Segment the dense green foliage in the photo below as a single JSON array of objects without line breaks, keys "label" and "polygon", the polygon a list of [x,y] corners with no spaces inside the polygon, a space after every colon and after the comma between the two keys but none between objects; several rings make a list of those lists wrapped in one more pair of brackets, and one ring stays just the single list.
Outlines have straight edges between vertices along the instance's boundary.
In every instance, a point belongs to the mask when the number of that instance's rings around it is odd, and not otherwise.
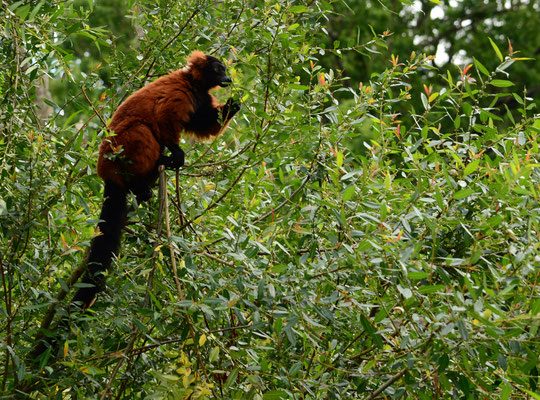
[{"label": "dense green foliage", "polygon": [[[343,52],[341,58],[331,54],[331,62],[337,64],[353,81],[362,80],[373,73],[380,73],[387,65],[389,52],[402,59],[407,59],[412,50],[438,56],[430,63],[443,71],[450,69],[452,73],[458,73],[458,67],[468,64],[473,57],[482,61],[489,71],[495,70],[500,60],[494,56],[488,37],[507,47],[509,39],[513,47],[522,56],[533,57],[540,53],[540,37],[537,33],[538,29],[538,19],[533,17],[540,12],[540,5],[537,1],[525,0],[483,0],[435,1],[425,0],[415,1],[413,6],[408,5],[409,1],[385,1],[382,8],[380,0],[351,1],[335,3],[336,13],[329,16],[327,42],[330,47],[337,41],[340,47],[349,46],[349,40],[359,38],[366,42],[372,34],[372,26],[379,33],[385,29],[392,35],[386,42],[384,47],[374,46],[364,50]],[[525,86],[530,96],[538,101],[540,97],[540,68],[534,68],[530,63],[521,63],[513,67],[513,81],[521,87]],[[413,81],[421,82],[428,77],[431,84],[443,84],[440,78],[432,74],[420,71]],[[518,103],[507,99],[510,107],[517,107]]]},{"label": "dense green foliage", "polygon": [[[326,36],[344,3],[320,0],[304,3],[282,0],[256,5],[241,1],[215,2],[202,0],[151,2],[85,2],[23,1],[1,5],[0,100],[0,394],[33,398],[326,399],[377,398],[538,399],[540,300],[537,287],[540,272],[539,169],[538,142],[540,123],[533,99],[525,95],[523,68],[538,72],[537,63],[518,47],[484,35],[481,56],[470,50],[465,65],[435,69],[432,56],[411,48],[398,57],[390,50],[394,36],[377,25],[372,30],[361,20],[363,34],[338,43]],[[58,354],[46,353],[38,360],[27,357],[45,313],[75,267],[80,265],[93,234],[102,200],[102,183],[95,173],[98,146],[112,112],[125,96],[154,78],[183,65],[185,57],[197,48],[226,60],[235,85],[217,93],[223,99],[232,93],[242,98],[243,108],[223,136],[211,144],[182,143],[188,161],[176,177],[168,171],[166,213],[157,193],[149,204],[133,204],[119,257],[109,275],[107,290],[85,315],[71,315],[69,332],[59,329]],[[378,61],[371,75],[352,78],[333,61],[358,59]],[[49,98],[39,95],[46,76],[52,89]],[[370,2],[379,15],[391,12],[380,4]]]}]

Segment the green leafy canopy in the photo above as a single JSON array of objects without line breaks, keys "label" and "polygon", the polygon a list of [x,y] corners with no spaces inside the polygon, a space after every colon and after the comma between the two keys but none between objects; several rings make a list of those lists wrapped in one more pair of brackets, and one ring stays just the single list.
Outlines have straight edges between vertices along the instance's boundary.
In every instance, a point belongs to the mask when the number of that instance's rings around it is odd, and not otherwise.
[{"label": "green leafy canopy", "polygon": [[[37,398],[304,399],[533,398],[538,391],[539,317],[539,122],[535,100],[523,80],[538,72],[530,54],[494,34],[455,39],[469,50],[459,64],[437,65],[434,56],[414,47],[414,21],[420,28],[424,21],[402,17],[415,12],[416,2],[395,2],[390,10],[384,2],[369,2],[370,7],[334,1],[126,1],[13,2],[0,4],[0,91],[0,366],[0,392]],[[232,94],[244,104],[224,135],[209,145],[181,141],[188,162],[177,174],[166,172],[167,213],[160,213],[158,190],[149,204],[137,205],[133,197],[120,253],[108,275],[106,290],[86,314],[69,316],[69,329],[57,328],[57,354],[46,353],[38,360],[27,357],[48,308],[59,303],[57,317],[65,316],[68,297],[57,302],[56,293],[69,290],[68,277],[81,262],[94,232],[102,201],[102,184],[95,172],[98,145],[107,133],[107,122],[124,97],[166,72],[184,66],[186,56],[196,48],[224,59],[235,84],[216,93],[222,100]],[[468,16],[476,23],[489,24],[471,2],[421,1],[424,12],[440,6],[446,15],[440,29]],[[385,24],[392,18],[412,32],[398,35]],[[372,15],[357,21],[348,8]],[[502,12],[492,18],[518,18]],[[427,42],[426,52],[437,51]],[[344,33],[353,24],[358,31]]]}]

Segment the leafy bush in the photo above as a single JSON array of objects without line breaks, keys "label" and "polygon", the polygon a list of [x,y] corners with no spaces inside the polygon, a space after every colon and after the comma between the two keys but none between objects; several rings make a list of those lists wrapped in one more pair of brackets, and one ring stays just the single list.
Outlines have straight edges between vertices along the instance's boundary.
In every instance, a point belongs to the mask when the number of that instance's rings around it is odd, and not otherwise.
[{"label": "leafy bush", "polygon": [[[491,72],[476,58],[457,75],[433,69],[430,55],[412,53],[407,61],[388,54],[388,69],[354,84],[336,69],[320,62],[324,54],[383,49],[389,32],[344,47],[324,48],[324,26],[333,4],[323,1],[300,5],[281,0],[252,8],[240,0],[224,3],[200,2],[127,2],[125,6],[138,38],[116,36],[111,28],[87,25],[96,11],[68,2],[2,5],[2,72],[0,195],[1,278],[1,389],[8,395],[24,392],[31,398],[229,398],[233,399],[328,398],[537,398],[540,300],[536,287],[539,275],[538,136],[540,125],[534,104],[512,82],[512,63],[530,62],[489,42],[500,65]],[[108,287],[88,313],[69,316],[69,331],[59,333],[59,355],[46,353],[37,361],[27,357],[44,314],[81,260],[95,229],[101,203],[101,182],[95,174],[96,153],[107,120],[123,97],[156,76],[181,66],[186,55],[197,47],[227,60],[244,107],[224,136],[210,145],[183,143],[188,162],[176,177],[167,178],[168,206],[164,212],[157,194],[149,204],[133,205],[121,252],[108,279]],[[85,71],[73,53],[80,36],[89,39],[79,43],[102,51],[103,60],[84,59]],[[445,79],[443,87],[413,86],[419,70]],[[41,98],[38,91],[48,75],[56,98]],[[516,112],[506,107],[508,97],[520,104]],[[54,111],[44,120],[38,107]]]}]

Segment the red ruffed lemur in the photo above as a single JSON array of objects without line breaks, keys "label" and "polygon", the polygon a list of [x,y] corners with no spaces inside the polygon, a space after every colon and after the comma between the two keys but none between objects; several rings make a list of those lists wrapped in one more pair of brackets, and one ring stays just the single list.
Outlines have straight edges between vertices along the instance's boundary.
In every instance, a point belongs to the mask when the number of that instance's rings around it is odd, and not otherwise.
[{"label": "red ruffed lemur", "polygon": [[[112,259],[119,249],[122,230],[126,222],[128,192],[135,194],[138,200],[149,200],[152,194],[151,187],[157,179],[159,164],[174,170],[184,165],[184,153],[179,146],[180,133],[184,133],[201,141],[216,137],[224,131],[232,117],[240,110],[240,103],[231,98],[223,105],[208,91],[218,86],[227,86],[233,81],[227,76],[225,66],[215,57],[196,51],[189,56],[187,66],[160,78],[132,94],[118,107],[113,116],[109,128],[114,134],[104,139],[100,147],[97,171],[105,184],[103,205],[98,226],[100,234],[93,239],[87,261],[88,269],[81,282],[87,284],[77,290],[72,301],[85,309],[93,303],[96,293],[104,288],[105,280],[104,272],[110,267]],[[170,156],[163,155],[166,147],[171,152]]]}]

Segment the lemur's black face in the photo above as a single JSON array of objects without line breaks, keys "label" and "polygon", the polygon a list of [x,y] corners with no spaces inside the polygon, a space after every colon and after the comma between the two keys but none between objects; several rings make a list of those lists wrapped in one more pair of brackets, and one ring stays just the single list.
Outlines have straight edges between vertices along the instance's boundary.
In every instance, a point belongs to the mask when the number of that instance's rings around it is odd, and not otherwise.
[{"label": "lemur's black face", "polygon": [[232,83],[231,79],[226,73],[226,69],[224,65],[216,58],[210,55],[206,55],[207,63],[205,70],[205,74],[210,87],[220,86],[223,87],[227,86]]}]

